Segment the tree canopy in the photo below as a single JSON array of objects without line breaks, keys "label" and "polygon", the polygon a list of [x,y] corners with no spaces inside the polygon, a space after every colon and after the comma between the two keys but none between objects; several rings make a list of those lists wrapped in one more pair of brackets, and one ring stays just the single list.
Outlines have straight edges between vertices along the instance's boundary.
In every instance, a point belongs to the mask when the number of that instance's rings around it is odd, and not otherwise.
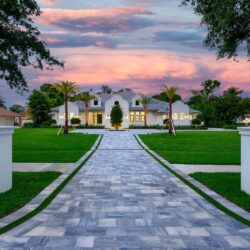
[{"label": "tree canopy", "polygon": [[0,9],[0,79],[4,79],[10,87],[18,90],[23,91],[28,89],[27,82],[22,70],[25,67],[30,66],[37,69],[43,70],[44,68],[52,70],[54,65],[63,66],[63,63],[53,56],[47,48],[45,42],[39,39],[40,32],[34,24],[32,17],[39,16],[41,12],[39,7],[35,0],[11,0],[11,4],[9,0],[1,0]]},{"label": "tree canopy", "polygon": [[[156,95],[152,96],[152,98],[157,99],[161,101],[169,102],[169,100],[168,96],[167,96],[165,91],[163,92],[162,92]],[[182,100],[181,96],[177,94],[175,94],[175,96],[173,98],[173,102],[180,100]]]},{"label": "tree canopy", "polygon": [[51,107],[54,107],[62,105],[64,101],[64,95],[55,88],[53,84],[48,83],[45,83],[40,87],[40,91],[47,95],[51,103]]},{"label": "tree canopy", "polygon": [[222,95],[216,96],[214,93],[216,89],[220,87],[221,83],[215,80],[209,80],[202,83],[202,89],[192,91],[193,95],[190,99],[188,103],[192,108],[199,110],[202,113],[198,115],[198,119],[204,121],[205,125],[208,126],[220,127],[226,125],[230,125],[235,124],[241,121],[249,113],[250,109],[250,103],[249,98],[242,98],[241,95],[243,91],[236,87],[231,87],[225,90]]},{"label": "tree canopy", "polygon": [[29,112],[35,125],[37,126],[50,119],[48,114],[50,111],[51,106],[50,105],[50,101],[48,97],[45,94],[38,90],[34,90],[28,99],[29,103],[28,104]]},{"label": "tree canopy", "polygon": [[101,93],[111,94],[112,92],[112,88],[107,85],[102,85],[101,88]]},{"label": "tree canopy", "polygon": [[25,107],[22,106],[18,104],[15,104],[13,105],[8,109],[13,112],[20,113],[25,111]]},{"label": "tree canopy", "polygon": [[1,108],[5,108],[5,99],[4,101],[3,97],[0,96],[0,106]]},{"label": "tree canopy", "polygon": [[202,17],[202,24],[206,25],[208,32],[207,36],[204,42],[206,46],[217,49],[218,58],[236,58],[238,55],[240,49],[244,48],[247,52],[248,56],[250,60],[250,1],[248,0],[189,0],[183,0],[183,5],[190,5],[194,8],[194,12]]}]

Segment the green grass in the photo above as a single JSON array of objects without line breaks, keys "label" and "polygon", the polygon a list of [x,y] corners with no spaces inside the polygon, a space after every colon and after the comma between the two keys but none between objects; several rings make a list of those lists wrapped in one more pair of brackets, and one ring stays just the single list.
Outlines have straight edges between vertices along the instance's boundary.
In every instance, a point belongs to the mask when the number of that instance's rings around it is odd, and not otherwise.
[{"label": "green grass", "polygon": [[240,173],[192,173],[194,174],[190,174],[190,176],[202,183],[209,188],[225,198],[246,210],[250,212],[250,195],[242,191],[241,190],[240,177]]},{"label": "green grass", "polygon": [[67,135],[60,134],[62,135],[57,136],[58,129],[51,128],[51,129],[42,128],[38,128],[34,129],[22,128],[24,129],[16,129],[13,138],[13,162],[30,162],[65,163],[76,162],[79,158],[91,148],[97,139],[98,135],[93,135],[77,133],[71,133]]},{"label": "green grass", "polygon": [[58,172],[13,172],[13,187],[10,191],[0,194],[0,218],[1,218],[13,212],[22,207],[38,194],[58,177],[62,174]]},{"label": "green grass", "polygon": [[167,160],[171,163],[188,164],[235,164],[240,165],[240,136],[238,132],[205,132],[177,132],[177,136],[172,136],[165,134],[154,134],[140,135],[140,137],[145,144],[151,149]]}]

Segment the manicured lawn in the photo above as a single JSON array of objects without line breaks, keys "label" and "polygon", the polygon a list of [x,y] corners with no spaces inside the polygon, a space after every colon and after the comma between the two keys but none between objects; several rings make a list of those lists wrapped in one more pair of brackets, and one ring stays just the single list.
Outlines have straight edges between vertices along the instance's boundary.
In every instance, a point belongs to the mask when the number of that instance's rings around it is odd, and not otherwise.
[{"label": "manicured lawn", "polygon": [[250,211],[250,196],[246,193],[241,191],[240,186],[240,173],[192,173],[194,174],[190,174],[190,176],[202,183],[208,187],[212,190],[234,203],[248,211]]},{"label": "manicured lawn", "polygon": [[140,135],[140,137],[144,143],[148,145],[149,148],[153,150],[171,163],[190,164],[240,164],[240,136],[238,132],[211,132],[208,131],[204,132],[177,132],[177,136],[172,136],[165,134],[156,134]]},{"label": "manicured lawn", "polygon": [[12,190],[6,192],[0,195],[0,219],[8,214],[9,214],[22,207],[38,194],[58,177],[62,174],[58,172],[13,172],[13,186]]},{"label": "manicured lawn", "polygon": [[13,162],[33,162],[64,163],[75,162],[85,153],[92,147],[96,140],[98,136],[96,135],[92,135],[76,133],[71,133],[67,135],[57,135],[58,129],[35,128],[29,129],[24,128],[20,129],[16,129],[13,138]]}]

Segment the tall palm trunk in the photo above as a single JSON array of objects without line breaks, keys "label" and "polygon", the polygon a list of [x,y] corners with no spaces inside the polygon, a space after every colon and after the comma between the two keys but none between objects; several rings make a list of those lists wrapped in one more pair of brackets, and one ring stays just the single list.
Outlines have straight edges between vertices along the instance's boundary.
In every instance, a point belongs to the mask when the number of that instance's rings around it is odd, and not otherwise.
[{"label": "tall palm trunk", "polygon": [[172,101],[169,101],[169,134],[173,134],[173,127],[172,124],[173,126],[172,121]]},{"label": "tall palm trunk", "polygon": [[88,128],[89,122],[89,112],[88,105],[86,102],[85,107],[85,127]]},{"label": "tall palm trunk", "polygon": [[144,127],[147,127],[147,108],[148,107],[144,106]]},{"label": "tall palm trunk", "polygon": [[65,121],[64,130],[64,134],[68,134],[68,98],[69,97],[65,96]]}]

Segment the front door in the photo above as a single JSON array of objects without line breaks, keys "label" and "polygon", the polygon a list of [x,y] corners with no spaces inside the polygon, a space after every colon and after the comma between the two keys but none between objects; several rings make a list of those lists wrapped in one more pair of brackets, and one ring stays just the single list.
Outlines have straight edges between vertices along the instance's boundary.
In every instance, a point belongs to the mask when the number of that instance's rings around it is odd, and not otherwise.
[{"label": "front door", "polygon": [[97,124],[100,124],[98,125],[102,124],[102,114],[97,114]]}]

